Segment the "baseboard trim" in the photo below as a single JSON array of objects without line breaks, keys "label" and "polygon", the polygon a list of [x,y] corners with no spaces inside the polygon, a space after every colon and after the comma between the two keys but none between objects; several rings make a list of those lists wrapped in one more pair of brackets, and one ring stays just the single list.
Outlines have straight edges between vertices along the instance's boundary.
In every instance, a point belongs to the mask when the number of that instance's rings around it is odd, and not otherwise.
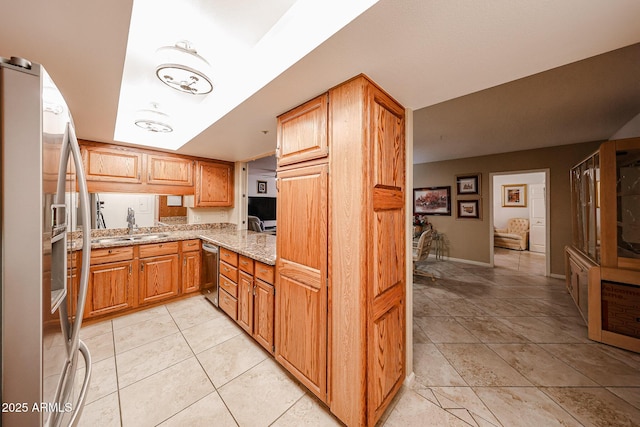
[{"label": "baseboard trim", "polygon": [[[491,267],[491,264],[477,261],[462,259],[455,258],[451,257],[443,257],[442,260],[445,261],[450,261],[457,262],[474,265],[487,267]],[[430,253],[429,258],[434,258],[435,260],[435,255]]]},{"label": "baseboard trim", "polygon": [[559,279],[566,280],[566,276],[564,275],[562,275],[553,273],[549,275],[551,276],[549,277]]}]

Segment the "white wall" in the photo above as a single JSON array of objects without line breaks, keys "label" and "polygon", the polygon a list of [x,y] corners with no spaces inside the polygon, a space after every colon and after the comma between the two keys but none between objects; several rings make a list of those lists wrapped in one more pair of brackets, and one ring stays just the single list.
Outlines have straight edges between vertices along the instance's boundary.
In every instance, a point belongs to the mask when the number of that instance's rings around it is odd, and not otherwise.
[{"label": "white wall", "polygon": [[545,176],[544,172],[535,172],[533,173],[514,174],[504,175],[495,175],[493,182],[493,199],[494,227],[499,228],[505,228],[509,218],[525,218],[529,219],[529,188],[527,187],[527,207],[502,207],[502,185],[519,184],[545,184]]},{"label": "white wall", "polygon": [[155,225],[156,211],[155,195],[150,194],[99,193],[100,200],[104,202],[102,210],[107,228],[127,228],[127,212],[129,207],[135,211],[135,223],[140,227],[150,227]]}]

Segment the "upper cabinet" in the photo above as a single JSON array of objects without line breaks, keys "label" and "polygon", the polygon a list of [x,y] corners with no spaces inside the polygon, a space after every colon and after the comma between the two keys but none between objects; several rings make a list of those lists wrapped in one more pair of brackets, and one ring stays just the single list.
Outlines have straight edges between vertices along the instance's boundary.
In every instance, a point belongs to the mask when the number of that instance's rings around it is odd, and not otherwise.
[{"label": "upper cabinet", "polygon": [[147,155],[147,156],[147,183],[155,185],[166,185],[189,186],[193,186],[194,165],[196,161],[189,159],[152,154]]},{"label": "upper cabinet", "polygon": [[233,206],[234,198],[234,168],[233,164],[229,163],[198,161],[196,165],[195,207],[228,207]]},{"label": "upper cabinet", "polygon": [[150,150],[80,140],[81,148],[89,192],[113,192],[146,193],[174,195],[196,195],[195,207],[232,207],[234,202],[234,163],[217,161]]},{"label": "upper cabinet", "polygon": [[87,146],[83,148],[83,159],[87,180],[128,183],[142,183],[142,153],[133,151],[92,146]]},{"label": "upper cabinet", "polygon": [[284,114],[278,118],[277,131],[277,154],[279,167],[304,161],[326,157],[328,153],[327,122],[328,94],[324,94]]}]

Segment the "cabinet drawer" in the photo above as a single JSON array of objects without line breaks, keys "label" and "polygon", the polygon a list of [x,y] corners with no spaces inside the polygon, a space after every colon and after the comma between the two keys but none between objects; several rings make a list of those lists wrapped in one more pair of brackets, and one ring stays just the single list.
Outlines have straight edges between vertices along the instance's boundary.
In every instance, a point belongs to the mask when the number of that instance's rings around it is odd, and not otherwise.
[{"label": "cabinet drawer", "polygon": [[219,305],[222,310],[230,316],[233,320],[237,320],[237,299],[231,296],[225,291],[221,289],[219,293]]},{"label": "cabinet drawer", "polygon": [[267,283],[272,284],[274,283],[274,273],[275,269],[274,266],[269,265],[256,261],[255,264],[255,277]]},{"label": "cabinet drawer", "polygon": [[238,279],[238,269],[235,267],[230,265],[223,261],[221,261],[220,264],[220,273],[227,277],[228,278],[232,281],[237,283]]},{"label": "cabinet drawer", "polygon": [[139,258],[145,258],[154,256],[174,254],[178,253],[178,246],[179,242],[164,242],[166,243],[161,243],[144,245],[140,246],[139,253]]},{"label": "cabinet drawer", "polygon": [[220,260],[224,261],[230,265],[237,267],[238,265],[238,254],[222,247],[221,246],[219,251],[220,255]]},{"label": "cabinet drawer", "polygon": [[222,275],[220,275],[219,280],[219,286],[226,291],[233,297],[237,297],[237,284],[226,277]]},{"label": "cabinet drawer", "polygon": [[181,242],[181,248],[183,252],[193,251],[200,250],[200,240],[198,239],[194,239],[192,240],[186,240]]},{"label": "cabinet drawer", "polygon": [[97,249],[91,251],[91,265],[107,263],[111,262],[124,261],[133,259],[133,247],[129,246],[130,247],[120,247]]},{"label": "cabinet drawer", "polygon": [[255,274],[254,273],[254,260],[248,257],[241,255],[239,255],[239,259],[238,263],[239,269],[251,275]]}]

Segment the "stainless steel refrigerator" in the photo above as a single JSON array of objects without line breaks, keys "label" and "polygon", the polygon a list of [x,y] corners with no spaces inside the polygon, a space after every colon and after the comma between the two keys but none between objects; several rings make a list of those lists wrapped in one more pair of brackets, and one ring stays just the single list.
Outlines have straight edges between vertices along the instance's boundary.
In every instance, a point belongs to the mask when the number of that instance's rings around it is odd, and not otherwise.
[{"label": "stainless steel refrigerator", "polygon": [[[19,58],[0,58],[0,80],[1,198],[0,211],[2,228],[1,241],[2,301],[1,308],[2,426],[60,426],[75,425],[81,414],[91,375],[91,358],[88,348],[79,338],[86,295],[90,260],[90,223],[87,187],[72,119],[64,99],[42,66]],[[68,234],[73,231],[82,232],[81,242],[74,248]]]}]

